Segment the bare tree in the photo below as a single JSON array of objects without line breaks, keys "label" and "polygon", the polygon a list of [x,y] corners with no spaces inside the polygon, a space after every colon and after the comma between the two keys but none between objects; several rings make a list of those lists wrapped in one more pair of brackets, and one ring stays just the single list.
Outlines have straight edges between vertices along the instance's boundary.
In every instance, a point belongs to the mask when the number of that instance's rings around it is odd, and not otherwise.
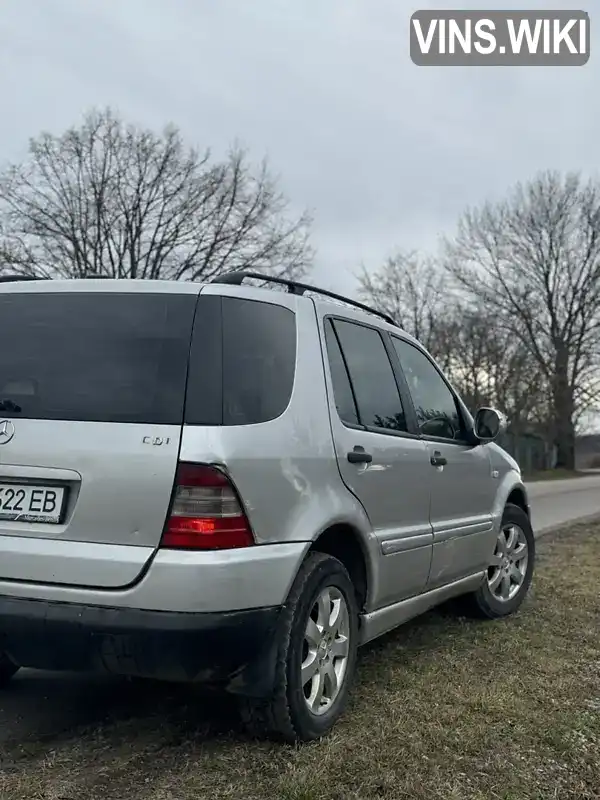
[{"label": "bare tree", "polygon": [[440,364],[471,410],[484,405],[499,406],[507,415],[515,437],[526,432],[546,430],[548,414],[548,388],[543,373],[522,342],[510,329],[503,327],[494,310],[472,298],[461,298],[450,277],[433,261],[413,253],[400,253],[386,262],[380,271],[370,274],[364,271],[359,278],[361,296],[368,302],[391,315],[402,327],[421,341]]},{"label": "bare tree", "polygon": [[33,273],[34,269],[30,253],[20,238],[13,233],[7,233],[5,226],[0,219],[0,275],[7,273]]},{"label": "bare tree", "polygon": [[306,213],[297,218],[288,216],[289,205],[264,163],[253,170],[243,149],[234,146],[224,161],[214,161],[209,153],[186,147],[178,130],[172,126],[159,135],[123,122],[116,114],[110,110],[89,112],[80,127],[73,127],[60,136],[45,133],[30,141],[28,158],[24,163],[8,167],[0,177],[0,218],[5,264],[22,273],[69,277],[170,278],[203,281],[225,270],[247,268],[287,276],[301,276],[309,269],[313,253],[308,242],[310,219]]},{"label": "bare tree", "polygon": [[432,260],[424,258],[415,251],[406,252],[400,251],[389,258],[380,270],[374,273],[368,273],[364,267],[359,277],[359,293],[363,300],[394,318],[399,326],[418,339],[430,350],[435,350],[436,331],[442,314],[445,296],[444,283],[448,283],[447,277]]},{"label": "bare tree", "polygon": [[521,341],[533,358],[547,386],[551,398],[553,435],[557,450],[557,466],[572,469],[574,465],[575,426],[578,414],[587,407],[598,389],[594,383],[600,350],[600,187],[596,181],[583,182],[579,175],[569,174],[564,178],[555,173],[543,173],[527,184],[517,186],[506,201],[483,206],[480,210],[467,211],[460,221],[457,237],[447,245],[448,270],[470,298],[482,304],[496,315],[499,326],[509,331]]},{"label": "bare tree", "polygon": [[488,308],[458,304],[449,311],[450,317],[438,331],[437,345],[442,351],[447,352],[448,372],[451,379],[457,387],[466,403],[473,410],[484,405],[498,406],[507,416],[512,430],[515,435],[542,429],[547,425],[547,408],[548,388],[541,371],[522,342],[508,330],[499,325],[496,317]]}]

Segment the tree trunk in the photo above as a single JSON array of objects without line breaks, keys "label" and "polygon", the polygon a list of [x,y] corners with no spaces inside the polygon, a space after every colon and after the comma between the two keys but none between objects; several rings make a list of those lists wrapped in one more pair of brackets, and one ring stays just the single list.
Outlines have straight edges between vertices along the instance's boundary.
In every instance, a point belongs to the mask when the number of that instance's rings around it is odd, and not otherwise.
[{"label": "tree trunk", "polygon": [[562,346],[557,349],[555,365],[555,378],[553,390],[553,402],[555,441],[557,457],[556,462],[556,468],[575,470],[575,436],[574,413],[575,409],[573,395],[573,390],[569,382],[568,373],[568,349]]},{"label": "tree trunk", "polygon": [[556,442],[556,468],[571,470],[575,470],[575,432],[573,424],[568,420],[561,420],[561,425],[557,433]]}]

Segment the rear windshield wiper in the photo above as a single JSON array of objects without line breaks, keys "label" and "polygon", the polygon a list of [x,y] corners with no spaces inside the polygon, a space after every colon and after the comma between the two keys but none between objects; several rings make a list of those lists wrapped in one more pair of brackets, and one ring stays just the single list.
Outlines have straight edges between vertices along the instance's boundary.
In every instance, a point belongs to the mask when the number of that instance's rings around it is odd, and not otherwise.
[{"label": "rear windshield wiper", "polygon": [[0,399],[0,412],[5,412],[18,413],[22,412],[22,407],[15,403],[9,399]]}]

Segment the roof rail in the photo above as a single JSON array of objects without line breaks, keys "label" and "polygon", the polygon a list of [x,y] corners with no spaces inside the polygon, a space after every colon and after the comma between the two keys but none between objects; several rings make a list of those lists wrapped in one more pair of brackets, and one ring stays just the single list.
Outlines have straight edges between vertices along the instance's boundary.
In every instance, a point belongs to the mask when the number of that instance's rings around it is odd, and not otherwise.
[{"label": "roof rail", "polygon": [[22,281],[45,280],[47,279],[34,276],[5,275],[7,276],[0,276],[0,283],[5,283]]},{"label": "roof rail", "polygon": [[314,292],[350,305],[377,316],[397,327],[395,320],[387,314],[369,306],[331,291],[293,280],[275,277],[252,271],[232,271],[217,276],[210,281],[211,284],[221,284],[241,286],[245,279],[255,279],[270,283],[286,286],[289,293],[301,296],[307,291]]}]

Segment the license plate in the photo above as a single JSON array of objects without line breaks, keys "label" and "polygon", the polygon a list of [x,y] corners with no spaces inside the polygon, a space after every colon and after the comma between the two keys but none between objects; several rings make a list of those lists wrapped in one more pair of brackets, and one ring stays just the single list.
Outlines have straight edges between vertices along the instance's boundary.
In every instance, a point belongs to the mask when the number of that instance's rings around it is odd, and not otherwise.
[{"label": "license plate", "polygon": [[0,520],[6,520],[20,522],[60,524],[65,496],[65,487],[7,483],[0,483]]}]

